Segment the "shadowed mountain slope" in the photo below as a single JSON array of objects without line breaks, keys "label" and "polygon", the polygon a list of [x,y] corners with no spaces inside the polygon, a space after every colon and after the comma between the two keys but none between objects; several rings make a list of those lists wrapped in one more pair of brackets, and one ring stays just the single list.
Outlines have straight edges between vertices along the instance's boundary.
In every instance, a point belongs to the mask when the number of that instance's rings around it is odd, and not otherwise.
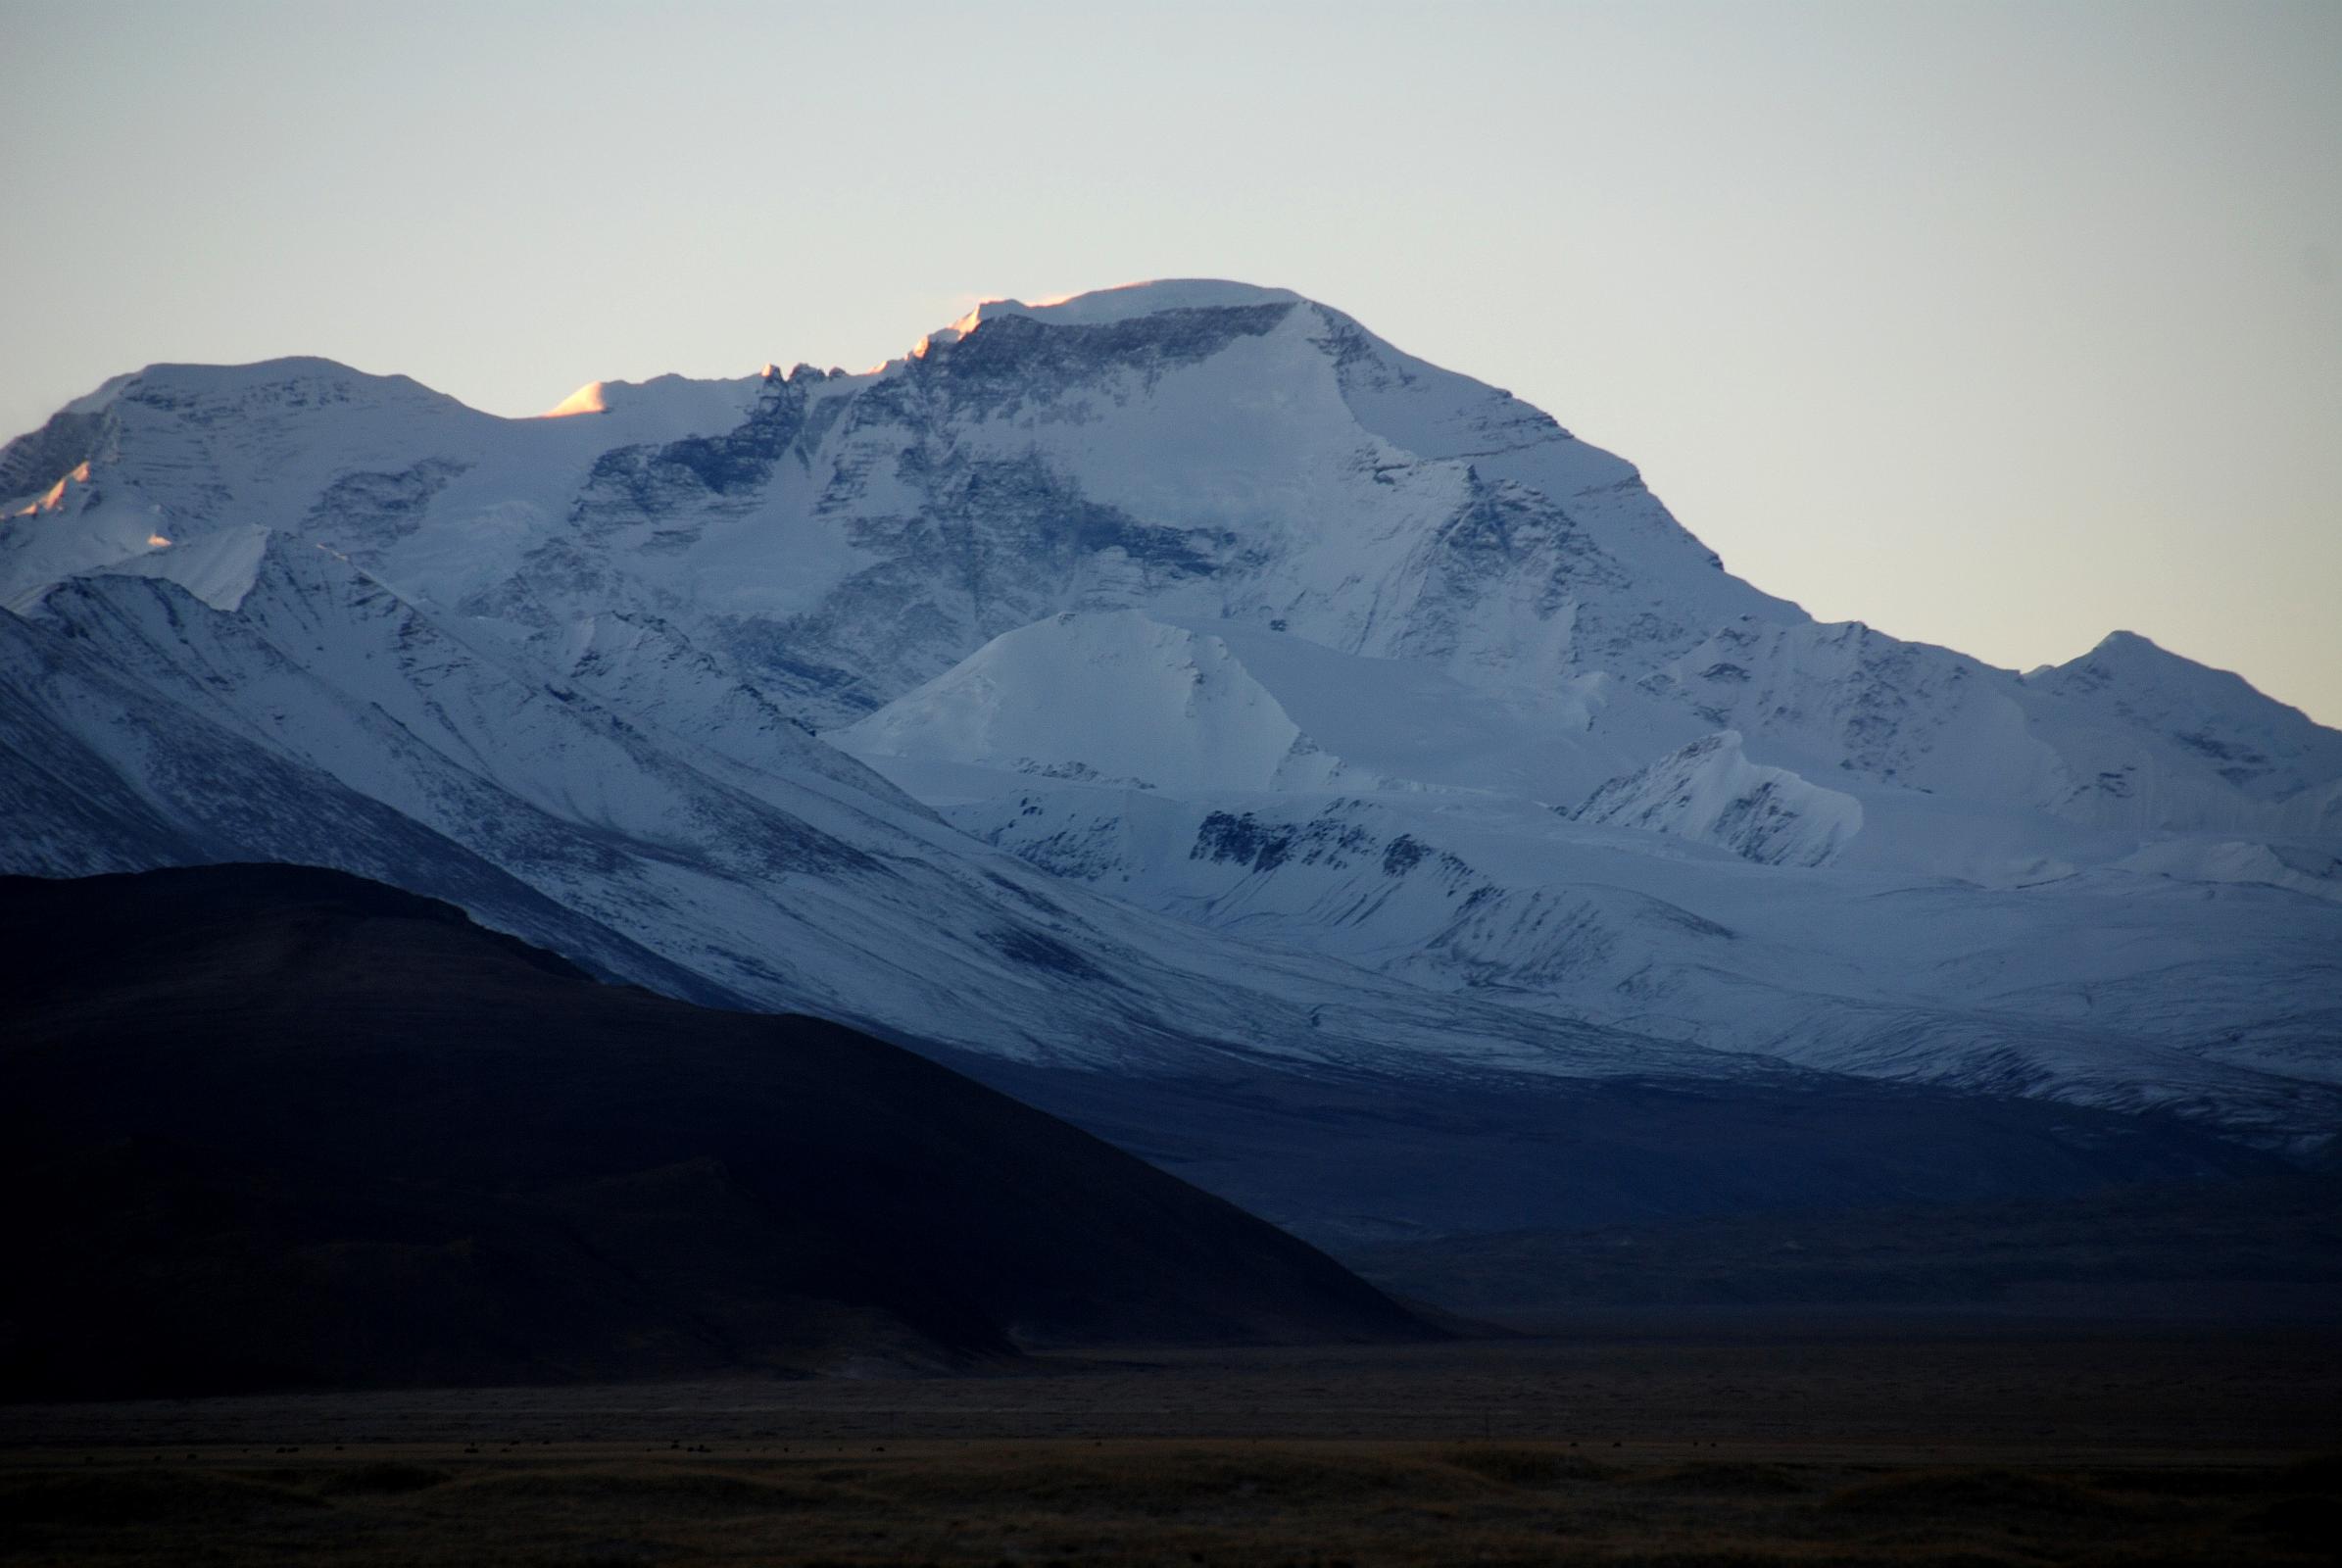
[{"label": "shadowed mountain slope", "polygon": [[1419,1336],[1431,1331],[1317,1251],[1085,1134],[893,1047],[819,1020],[713,1011],[591,979],[561,959],[472,924],[454,907],[328,870],[233,864],[63,881],[0,878],[0,937],[11,956],[0,994],[0,1161],[22,1205],[0,1305],[0,1389],[18,1396],[301,1386],[610,1379],[756,1366],[784,1372],[962,1364],[1041,1343],[1316,1341]]},{"label": "shadowed mountain slope", "polygon": [[1442,1303],[1458,1311],[1547,1320],[1572,1313],[1731,1307],[1990,1309],[2075,1318],[2342,1321],[2342,1177],[2329,1167],[2242,1180],[2117,1186],[2082,1196],[1983,1203],[1854,1208],[1411,1241],[1346,1249],[1350,1263],[1393,1291],[1436,1290]]}]

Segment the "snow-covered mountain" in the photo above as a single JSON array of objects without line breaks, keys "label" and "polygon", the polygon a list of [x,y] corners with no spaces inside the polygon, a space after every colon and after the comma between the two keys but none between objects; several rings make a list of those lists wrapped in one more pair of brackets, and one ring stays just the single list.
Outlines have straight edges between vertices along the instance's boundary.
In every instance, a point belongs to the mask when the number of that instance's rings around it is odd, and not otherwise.
[{"label": "snow-covered mountain", "polygon": [[0,868],[56,874],[230,858],[314,860],[446,898],[608,973],[701,1000],[809,1010],[979,1056],[1096,1072],[1369,1071],[1406,1079],[1860,1076],[2126,1110],[2174,1109],[2274,1142],[2330,1137],[2342,1100],[2342,734],[2126,633],[2071,664],[2022,675],[1853,624],[1826,625],[1731,575],[1621,462],[1506,394],[1404,355],[1339,312],[1277,289],[1184,281],[980,310],[876,368],[592,386],[542,419],[490,417],[415,384],[317,361],[151,368],[114,380],[0,452]]}]

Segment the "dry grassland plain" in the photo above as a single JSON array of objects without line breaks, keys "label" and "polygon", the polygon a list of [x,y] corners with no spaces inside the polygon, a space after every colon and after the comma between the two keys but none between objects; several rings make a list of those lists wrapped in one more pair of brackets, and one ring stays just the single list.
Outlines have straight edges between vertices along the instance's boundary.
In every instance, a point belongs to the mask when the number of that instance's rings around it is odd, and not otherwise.
[{"label": "dry grassland plain", "polygon": [[1000,1564],[2062,1563],[2329,1562],[2342,1530],[2342,1334],[2312,1328],[2139,1331],[2011,1323],[1583,1324],[1556,1338],[1427,1347],[1050,1357],[992,1375],[404,1392],[0,1407],[0,1558],[24,1563]]}]

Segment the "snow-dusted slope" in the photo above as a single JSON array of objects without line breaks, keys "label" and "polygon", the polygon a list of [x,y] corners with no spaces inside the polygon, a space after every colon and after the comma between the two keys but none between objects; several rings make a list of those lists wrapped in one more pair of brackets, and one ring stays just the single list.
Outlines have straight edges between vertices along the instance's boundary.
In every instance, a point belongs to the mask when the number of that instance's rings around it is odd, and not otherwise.
[{"label": "snow-dusted slope", "polygon": [[0,781],[6,868],[59,871],[246,855],[318,859],[455,899],[616,974],[713,998],[797,1006],[1003,1056],[1162,1067],[1202,1049],[1426,1071],[1735,1072],[1785,1063],[2126,1105],[2169,1104],[2296,1137],[2331,1130],[2342,928],[2342,739],[2224,676],[2121,635],[2076,663],[2025,676],[1804,612],[1734,578],[1613,458],[1512,397],[1401,353],[1342,314],[1282,290],[1186,280],[980,311],[873,370],[596,384],[544,419],[493,419],[410,382],[306,359],[233,368],[162,366],[116,379],[0,453]]}]

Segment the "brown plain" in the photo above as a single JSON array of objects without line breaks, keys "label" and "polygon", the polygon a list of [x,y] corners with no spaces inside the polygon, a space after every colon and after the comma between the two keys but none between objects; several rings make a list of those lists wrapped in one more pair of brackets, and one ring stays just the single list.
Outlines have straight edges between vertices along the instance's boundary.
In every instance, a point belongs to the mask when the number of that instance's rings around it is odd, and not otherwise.
[{"label": "brown plain", "polygon": [[2324,1328],[2066,1328],[2034,1322],[1709,1318],[1583,1324],[1556,1338],[1434,1346],[1041,1357],[1028,1373],[974,1378],[769,1380],[28,1405],[0,1408],[0,1557],[24,1563],[277,1562],[1165,1564],[2327,1562],[2342,1526],[2342,1336]]}]

